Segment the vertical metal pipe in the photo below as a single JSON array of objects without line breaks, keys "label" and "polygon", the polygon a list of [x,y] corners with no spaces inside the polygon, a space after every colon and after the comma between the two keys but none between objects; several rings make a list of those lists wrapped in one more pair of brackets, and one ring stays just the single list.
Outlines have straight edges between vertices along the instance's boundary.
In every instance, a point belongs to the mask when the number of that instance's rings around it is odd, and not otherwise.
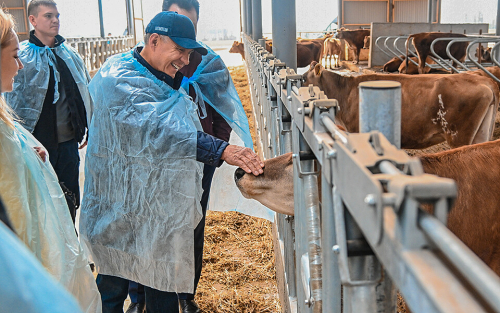
[{"label": "vertical metal pipe", "polygon": [[344,22],[343,19],[343,0],[338,0],[338,13],[337,24],[338,28],[341,28]]},{"label": "vertical metal pipe", "polygon": [[104,39],[105,35],[103,20],[103,15],[102,4],[102,0],[98,0],[99,19],[100,21],[100,35],[102,39],[103,37]]},{"label": "vertical metal pipe", "polygon": [[272,20],[273,54],[280,60],[286,63],[287,67],[297,70],[297,58],[296,35],[296,23],[295,0],[272,0]]},{"label": "vertical metal pipe", "polygon": [[498,0],[497,9],[496,26],[496,35],[499,36],[500,36],[500,0]]},{"label": "vertical metal pipe", "polygon": [[126,7],[127,21],[127,29],[128,35],[135,35],[134,32],[134,20],[133,9],[132,5],[131,0],[125,0]]},{"label": "vertical metal pipe", "polygon": [[324,174],[321,179],[322,202],[321,219],[322,241],[322,253],[324,262],[322,266],[323,290],[322,298],[323,302],[323,312],[340,313],[341,311],[341,284],[339,272],[337,255],[333,253],[332,247],[337,244],[335,233],[335,226],[333,206],[333,194],[332,189]]},{"label": "vertical metal pipe", "polygon": [[393,10],[394,0],[389,0],[389,10],[388,21],[389,23],[393,23],[394,21]]},{"label": "vertical metal pipe", "polygon": [[[360,103],[360,132],[369,132],[373,130],[378,130],[394,145],[399,149],[401,146],[401,83],[392,81],[373,81],[369,82],[360,83],[359,87]],[[384,279],[376,288],[376,292],[377,312],[381,312],[385,313],[394,312],[394,306],[396,302],[396,294],[391,280],[388,275],[384,275]]]},{"label": "vertical metal pipe", "polygon": [[427,21],[428,23],[432,23],[432,12],[433,0],[428,0],[428,17]]},{"label": "vertical metal pipe", "polygon": [[242,32],[246,34],[248,34],[247,29],[247,1],[251,1],[249,0],[239,0],[242,1],[241,6],[242,4],[241,11],[241,16],[243,17],[242,22]]},{"label": "vertical metal pipe", "polygon": [[369,132],[373,130],[378,130],[394,145],[399,149],[401,146],[401,83],[392,81],[373,81],[369,82],[364,82],[359,84],[359,95],[360,101],[359,105],[360,125],[360,132]]},{"label": "vertical metal pipe", "polygon": [[243,32],[243,22],[242,15],[243,17],[242,6],[242,0],[239,0],[239,10],[240,16],[239,14],[240,20],[240,33]]},{"label": "vertical metal pipe", "polygon": [[[252,0],[252,36],[255,41],[257,41],[262,38],[262,7],[261,0]],[[265,44],[263,47],[265,48]]]},{"label": "vertical metal pipe", "polygon": [[252,36],[253,31],[252,24],[252,18],[253,14],[252,7],[252,0],[246,0],[246,13],[247,21],[246,19],[247,31],[247,35]]},{"label": "vertical metal pipe", "polygon": [[[321,238],[320,215],[317,175],[307,175],[303,177],[307,225],[307,231],[308,249],[310,276],[311,299],[313,304],[313,313],[322,313],[322,270],[321,247]],[[314,172],[314,160],[309,160],[307,161],[303,161],[303,170],[307,172]]]}]

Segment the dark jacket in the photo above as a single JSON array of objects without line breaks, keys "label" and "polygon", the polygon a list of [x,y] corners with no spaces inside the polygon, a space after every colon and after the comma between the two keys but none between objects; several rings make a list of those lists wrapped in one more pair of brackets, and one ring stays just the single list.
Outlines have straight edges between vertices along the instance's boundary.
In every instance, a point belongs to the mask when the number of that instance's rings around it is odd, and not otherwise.
[{"label": "dark jacket", "polygon": [[[71,118],[71,124],[73,128],[75,137],[74,138],[77,142],[81,142],[84,138],[87,127],[87,123],[85,106],[77,85],[69,69],[64,61],[54,53],[57,61],[57,69],[60,74],[60,79],[63,83],[65,90],[69,106]],[[50,75],[48,87],[42,110],[38,121],[34,129],[33,134],[48,150],[57,148],[58,144],[56,104],[54,104],[55,82],[54,71],[50,66]],[[46,46],[34,35],[34,31],[30,31],[30,35],[29,42],[37,46],[42,47]],[[66,40],[61,36],[57,35],[55,46],[61,45]]]}]

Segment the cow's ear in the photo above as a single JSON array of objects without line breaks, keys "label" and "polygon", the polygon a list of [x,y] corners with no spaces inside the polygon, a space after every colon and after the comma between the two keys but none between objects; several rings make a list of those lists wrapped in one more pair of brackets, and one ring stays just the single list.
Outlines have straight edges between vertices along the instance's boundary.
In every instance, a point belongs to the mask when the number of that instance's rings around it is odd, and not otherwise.
[{"label": "cow's ear", "polygon": [[318,65],[317,63],[314,67],[314,73],[316,76],[320,76],[323,69],[322,65],[318,63]]}]

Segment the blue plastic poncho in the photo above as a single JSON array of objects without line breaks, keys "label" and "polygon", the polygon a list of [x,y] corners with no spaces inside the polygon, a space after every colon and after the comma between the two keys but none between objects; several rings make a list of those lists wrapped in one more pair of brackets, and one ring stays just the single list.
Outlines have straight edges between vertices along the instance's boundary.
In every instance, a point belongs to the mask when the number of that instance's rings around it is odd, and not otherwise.
[{"label": "blue plastic poncho", "polygon": [[0,312],[47,313],[68,313],[66,312],[78,313],[82,312],[79,307],[73,296],[69,293],[51,277],[38,261],[26,247],[1,221],[0,224],[0,275],[1,279],[0,290]]},{"label": "blue plastic poncho", "polygon": [[43,147],[27,130],[17,123],[13,130],[0,120],[0,194],[11,222],[18,236],[29,248],[52,276],[77,298],[84,312],[101,312],[101,299],[92,273],[88,264],[88,259],[84,253],[77,238],[67,204],[55,173],[48,159],[44,163],[32,147]]},{"label": "blue plastic poncho", "polygon": [[202,216],[200,204],[201,194],[202,164],[196,161],[197,130],[201,129],[195,105],[186,94],[176,90],[158,79],[136,60],[131,51],[108,59],[90,83],[89,88],[95,106],[94,115],[89,131],[90,135],[85,168],[85,187],[80,218],[81,237],[90,249],[99,273],[125,278],[159,290],[175,292],[194,292],[194,230]]},{"label": "blue plastic poncho", "polygon": [[66,63],[78,87],[79,91],[84,103],[87,115],[87,121],[89,126],[92,115],[93,105],[87,87],[90,77],[84,64],[82,59],[74,48],[64,43],[54,48],[44,47],[39,47],[27,41],[20,42],[19,56],[24,66],[15,77],[13,91],[5,94],[6,100],[20,118],[24,126],[28,131],[33,132],[41,113],[49,82],[50,74],[50,68],[53,68],[55,79],[55,92],[53,104],[59,100],[58,83],[60,80],[60,76],[56,66],[57,62],[54,53],[56,53]]},{"label": "blue plastic poncho", "polygon": [[250,133],[248,120],[239,97],[228,70],[220,56],[207,46],[200,42],[207,50],[208,54],[203,57],[194,74],[189,78],[185,77],[182,83],[182,87],[187,91],[189,90],[189,85],[191,85],[196,93],[195,103],[199,103],[202,110],[199,118],[203,118],[206,113],[203,112],[206,103],[212,107],[226,120],[233,130],[242,140],[245,146],[253,149],[253,142]]}]

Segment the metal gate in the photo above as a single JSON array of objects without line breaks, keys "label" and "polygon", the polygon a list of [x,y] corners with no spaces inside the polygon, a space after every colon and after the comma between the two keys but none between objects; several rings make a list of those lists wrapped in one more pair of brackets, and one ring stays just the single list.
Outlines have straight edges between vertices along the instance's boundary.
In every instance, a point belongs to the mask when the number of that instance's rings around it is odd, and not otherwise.
[{"label": "metal gate", "polygon": [[[276,224],[279,277],[284,312],[395,312],[395,289],[400,290],[413,312],[500,312],[500,279],[474,254],[445,227],[451,201],[456,197],[456,187],[452,180],[424,174],[420,162],[396,147],[397,139],[391,144],[387,138],[397,138],[396,128],[383,134],[370,128],[372,124],[383,121],[377,111],[360,116],[363,133],[346,133],[337,127],[334,120],[338,107],[336,100],[327,98],[317,87],[302,86],[301,76],[270,54],[249,36],[244,35],[245,51],[260,148],[266,158],[293,151],[294,169],[295,217],[278,215]],[[384,95],[375,97],[362,87],[360,92],[371,100],[380,99],[380,105],[384,105]],[[422,203],[434,205],[434,215],[426,214],[419,208]],[[398,92],[397,86],[385,86],[381,92]],[[321,195],[317,185],[321,183]]]}]

